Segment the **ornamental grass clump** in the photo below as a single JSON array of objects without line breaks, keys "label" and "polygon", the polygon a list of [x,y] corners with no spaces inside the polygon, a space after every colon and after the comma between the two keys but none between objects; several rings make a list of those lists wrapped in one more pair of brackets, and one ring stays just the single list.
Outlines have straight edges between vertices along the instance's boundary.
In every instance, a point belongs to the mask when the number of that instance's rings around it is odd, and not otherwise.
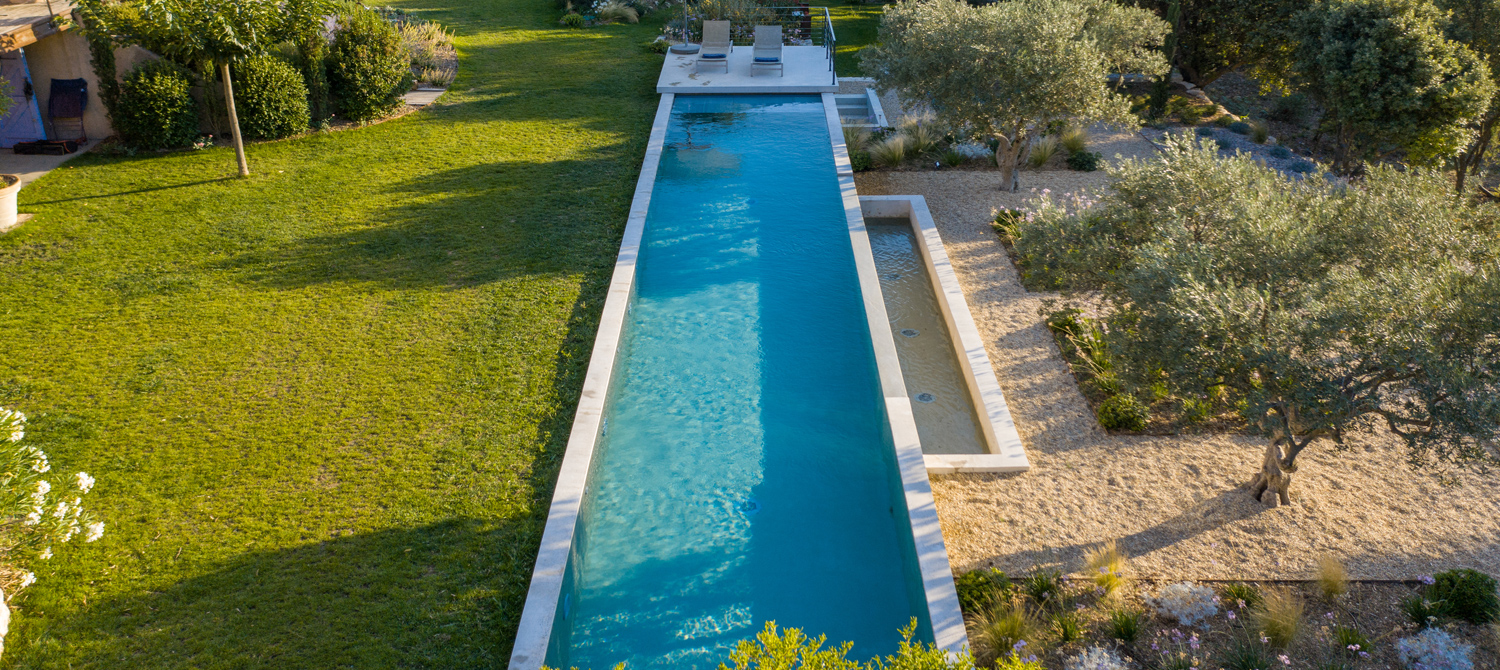
[{"label": "ornamental grass clump", "polygon": [[907,137],[901,134],[894,134],[869,146],[869,152],[873,164],[877,167],[897,167],[904,161],[910,152]]},{"label": "ornamental grass clump", "polygon": [[1058,151],[1060,143],[1057,137],[1053,135],[1049,135],[1037,139],[1032,142],[1027,158],[1028,164],[1034,168],[1039,168],[1046,164]]},{"label": "ornamental grass clump", "polygon": [[971,619],[972,638],[979,652],[981,662],[992,662],[1019,651],[1032,641],[1040,639],[1044,629],[1041,623],[1019,598],[1007,598],[996,603],[986,611]]},{"label": "ornamental grass clump", "polygon": [[1204,621],[1218,613],[1217,598],[1212,589],[1190,582],[1180,582],[1163,587],[1155,597],[1146,597],[1145,601],[1154,608],[1159,615],[1185,626],[1194,625]]},{"label": "ornamental grass clump", "polygon": [[1285,649],[1293,643],[1301,631],[1305,606],[1302,598],[1289,588],[1271,588],[1264,593],[1262,603],[1252,611],[1253,618],[1260,631],[1274,647]]},{"label": "ornamental grass clump", "polygon": [[1139,638],[1145,623],[1145,617],[1143,613],[1134,609],[1117,609],[1109,612],[1108,617],[1108,629],[1110,638],[1128,644],[1134,644]]},{"label": "ornamental grass clump", "polygon": [[1070,155],[1085,151],[1089,137],[1088,131],[1081,127],[1074,125],[1067,128],[1061,133],[1058,136],[1061,147]]},{"label": "ornamental grass clump", "polygon": [[1397,640],[1396,645],[1398,655],[1406,666],[1415,670],[1473,670],[1474,666],[1471,656],[1473,647],[1457,640],[1446,631],[1436,628],[1428,628],[1415,635]]},{"label": "ornamental grass clump", "polygon": [[1348,592],[1349,581],[1346,569],[1338,558],[1330,554],[1323,554],[1318,559],[1316,580],[1319,590],[1326,599],[1333,600]]},{"label": "ornamental grass clump", "polygon": [[1254,608],[1260,604],[1262,597],[1259,589],[1253,585],[1240,582],[1234,582],[1222,586],[1223,595],[1222,601],[1227,609],[1233,610],[1237,609]]},{"label": "ornamental grass clump", "polygon": [[1118,548],[1116,540],[1112,539],[1101,545],[1085,552],[1085,563],[1090,578],[1104,596],[1114,596],[1129,582],[1125,572],[1128,566],[1128,556]]},{"label": "ornamental grass clump", "polygon": [[[0,408],[0,562],[10,567],[26,563],[33,559],[48,560],[54,556],[54,547],[81,535],[85,542],[95,542],[104,534],[104,523],[98,521],[84,508],[83,501],[95,485],[94,477],[80,471],[70,477],[54,474],[47,454],[29,442],[27,435],[27,417],[19,411]],[[13,595],[16,588],[25,588],[36,580],[32,572],[23,572],[19,583],[6,585],[8,595]]]}]

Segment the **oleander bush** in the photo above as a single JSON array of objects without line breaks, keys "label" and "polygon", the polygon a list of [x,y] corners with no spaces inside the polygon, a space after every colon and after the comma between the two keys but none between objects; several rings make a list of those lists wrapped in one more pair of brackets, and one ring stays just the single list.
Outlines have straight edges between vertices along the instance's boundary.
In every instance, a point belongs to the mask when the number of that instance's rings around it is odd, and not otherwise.
[{"label": "oleander bush", "polygon": [[171,149],[190,145],[199,135],[199,105],[192,95],[193,75],[185,69],[164,59],[139,63],[122,80],[115,106],[111,111],[113,125],[123,144],[134,149],[145,150]]},{"label": "oleander bush", "polygon": [[356,8],[340,18],[339,26],[330,49],[328,71],[333,100],[340,114],[354,121],[369,121],[388,115],[400,106],[402,93],[411,87],[410,58],[396,27],[376,13],[362,8]]},{"label": "oleander bush", "polygon": [[264,55],[237,64],[233,69],[233,82],[237,113],[243,135],[252,139],[279,139],[306,131],[310,123],[308,91],[301,74],[290,64],[277,57]]}]

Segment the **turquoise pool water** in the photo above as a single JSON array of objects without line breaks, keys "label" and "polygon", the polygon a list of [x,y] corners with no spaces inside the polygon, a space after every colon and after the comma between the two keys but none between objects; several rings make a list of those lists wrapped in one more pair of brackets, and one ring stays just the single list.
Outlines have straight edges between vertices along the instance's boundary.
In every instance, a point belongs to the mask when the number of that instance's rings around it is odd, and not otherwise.
[{"label": "turquoise pool water", "polygon": [[932,636],[878,380],[821,98],[813,96],[677,96],[644,232],[633,296],[548,656],[548,666],[604,669],[624,660],[631,667],[716,668],[738,640],[753,636],[767,621],[855,643],[853,656],[863,658],[895,651],[898,630],[916,616],[925,639]]}]

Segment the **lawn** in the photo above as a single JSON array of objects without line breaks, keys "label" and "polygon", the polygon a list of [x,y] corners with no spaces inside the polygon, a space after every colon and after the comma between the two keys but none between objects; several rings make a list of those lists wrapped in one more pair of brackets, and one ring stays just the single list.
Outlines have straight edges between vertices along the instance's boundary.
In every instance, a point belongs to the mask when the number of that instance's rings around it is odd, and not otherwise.
[{"label": "lawn", "polygon": [[576,31],[558,28],[551,3],[528,0],[408,0],[397,4],[447,25],[457,33],[461,72],[452,91],[434,108],[377,126],[249,147],[252,178],[234,179],[234,155],[225,149],[157,155],[79,157],[21,192],[21,208],[37,217],[0,241],[0,404],[28,412],[60,475],[86,469],[99,480],[90,502],[109,530],[96,545],[67,545],[51,562],[34,562],[39,581],[19,596],[4,656],[13,667],[168,668],[499,667],[508,654],[656,100],[653,86],[661,61],[640,46],[659,30],[653,23]]},{"label": "lawn", "polygon": [[838,75],[851,77],[866,76],[860,67],[858,53],[860,49],[875,43],[881,15],[884,9],[884,3],[874,2],[867,4],[830,4],[828,8],[833,21],[836,40],[835,67]]}]

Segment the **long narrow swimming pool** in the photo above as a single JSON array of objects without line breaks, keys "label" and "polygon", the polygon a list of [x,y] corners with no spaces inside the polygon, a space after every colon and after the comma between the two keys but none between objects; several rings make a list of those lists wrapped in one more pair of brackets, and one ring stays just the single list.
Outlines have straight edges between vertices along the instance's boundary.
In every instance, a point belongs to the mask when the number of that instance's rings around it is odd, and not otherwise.
[{"label": "long narrow swimming pool", "polygon": [[751,637],[768,621],[855,644],[854,658],[893,652],[898,630],[916,617],[922,639],[933,637],[875,362],[822,100],[818,96],[677,96],[673,104],[637,262],[634,287],[548,647],[547,666],[606,668],[624,660],[630,667],[715,668],[739,640]]}]

